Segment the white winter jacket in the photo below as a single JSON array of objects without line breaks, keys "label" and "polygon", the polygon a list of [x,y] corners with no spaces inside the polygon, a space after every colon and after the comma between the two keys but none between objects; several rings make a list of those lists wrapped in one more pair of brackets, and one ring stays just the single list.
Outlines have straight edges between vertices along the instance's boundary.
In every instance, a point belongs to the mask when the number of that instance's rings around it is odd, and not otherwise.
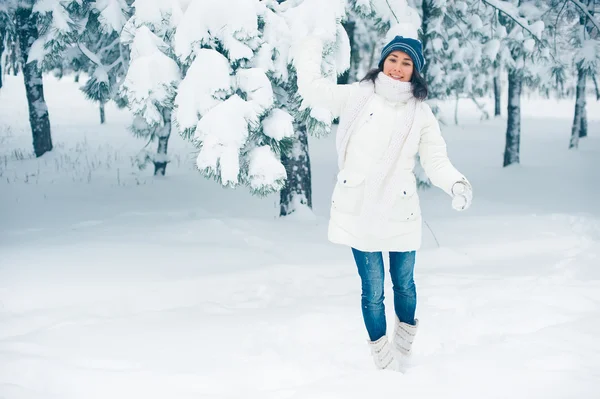
[{"label": "white winter jacket", "polygon": [[[421,248],[422,220],[414,173],[415,157],[419,153],[421,164],[432,183],[451,195],[451,188],[456,181],[467,181],[465,177],[454,168],[447,156],[446,145],[440,131],[439,125],[429,106],[422,101],[418,105],[412,132],[417,132],[409,135],[394,168],[395,173],[387,178],[384,185],[399,185],[398,196],[394,202],[389,216],[368,232],[358,222],[365,190],[365,179],[387,147],[393,134],[397,131],[397,123],[406,106],[406,102],[395,102],[378,94],[376,90],[350,128],[351,134],[346,150],[344,166],[339,172],[332,196],[328,237],[331,242],[342,244],[364,251],[412,251]],[[322,49],[320,41],[310,38],[302,42],[295,63],[297,69],[299,92],[309,105],[329,110],[333,116],[344,118],[344,110],[349,99],[355,97],[355,91],[360,89],[360,84],[338,85],[322,77],[320,71]]]}]

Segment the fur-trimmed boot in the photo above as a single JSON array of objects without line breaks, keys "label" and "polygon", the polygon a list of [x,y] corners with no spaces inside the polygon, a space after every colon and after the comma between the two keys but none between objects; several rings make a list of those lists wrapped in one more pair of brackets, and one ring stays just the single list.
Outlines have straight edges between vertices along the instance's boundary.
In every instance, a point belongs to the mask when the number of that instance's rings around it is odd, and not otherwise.
[{"label": "fur-trimmed boot", "polygon": [[396,316],[395,321],[396,321],[393,342],[394,347],[402,356],[407,357],[411,355],[411,351],[413,342],[417,331],[419,322],[415,318],[415,325],[411,325],[407,323],[401,322]]},{"label": "fur-trimmed boot", "polygon": [[387,335],[385,335],[376,341],[368,341],[368,342],[375,365],[379,369],[394,369],[394,356],[392,347],[388,339]]}]

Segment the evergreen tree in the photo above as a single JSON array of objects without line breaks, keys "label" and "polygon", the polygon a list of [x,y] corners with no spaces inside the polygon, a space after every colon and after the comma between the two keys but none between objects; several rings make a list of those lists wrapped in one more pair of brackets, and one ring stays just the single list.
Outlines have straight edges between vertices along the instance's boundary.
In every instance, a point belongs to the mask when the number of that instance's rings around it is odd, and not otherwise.
[{"label": "evergreen tree", "polygon": [[[572,45],[577,49],[573,60],[577,75],[576,98],[575,105],[574,118],[572,127],[569,148],[577,148],[579,144],[579,138],[587,136],[586,99],[586,89],[588,81],[594,79],[597,73],[600,62],[600,19],[596,18],[595,13],[596,0],[585,0],[569,6],[574,9],[571,15],[575,14],[575,19],[577,22],[572,29],[571,40]],[[569,14],[564,12],[565,18],[569,18]]]},{"label": "evergreen tree", "polygon": [[82,89],[88,99],[98,102],[100,109],[100,119],[103,124],[105,119],[104,105],[110,100],[116,97],[119,80],[123,78],[127,65],[126,53],[122,51],[119,35],[127,19],[129,8],[125,0],[44,0],[38,7],[50,29],[45,30],[38,41],[38,60],[46,71],[51,71],[60,77],[71,72],[86,73],[89,77]]},{"label": "evergreen tree", "polygon": [[502,37],[501,36],[505,31],[503,26],[500,23],[499,11],[494,8],[490,26],[492,33],[487,47],[490,55],[490,59],[493,59],[491,69],[493,76],[494,113],[494,117],[500,117],[502,113],[501,111],[502,85],[503,67],[502,54],[499,50]]},{"label": "evergreen tree", "polygon": [[[32,132],[34,152],[38,158],[53,148],[48,110],[45,100],[41,68],[37,61],[40,53],[39,38],[46,31],[53,27],[44,16],[44,3],[31,0],[11,0],[5,1],[0,10],[0,18],[5,37],[9,32],[13,46],[18,44],[19,48],[20,62],[23,67],[24,82],[29,111],[29,119]],[[13,55],[18,54],[12,50]]]},{"label": "evergreen tree", "polygon": [[2,74],[6,75],[11,74],[15,76],[22,71],[21,55],[19,49],[19,44],[18,37],[16,33],[16,19],[15,8],[17,4],[15,0],[10,0],[0,4],[0,83],[2,78]]},{"label": "evergreen tree", "polygon": [[7,9],[5,6],[1,6],[0,10],[6,10],[6,11],[0,11],[0,88],[2,88],[2,81],[4,70],[4,56],[5,50],[10,42],[11,41],[10,37],[14,31],[14,26],[12,26]]},{"label": "evergreen tree", "polygon": [[142,169],[151,161],[154,165],[154,175],[164,176],[169,159],[167,154],[168,142],[172,129],[172,114],[177,88],[181,78],[181,71],[173,51],[173,38],[176,27],[181,20],[183,12],[178,1],[162,0],[137,0],[134,4],[134,11],[132,16],[127,22],[121,33],[121,42],[130,48],[130,60],[124,81],[120,88],[120,95],[124,98],[133,114],[134,118],[131,129],[134,134],[151,142],[158,141],[157,153],[143,150],[138,157],[138,164]]},{"label": "evergreen tree", "polygon": [[424,0],[420,6],[421,18],[421,37],[424,47],[425,64],[424,75],[430,90],[430,98],[436,100],[451,98],[457,98],[457,110],[454,115],[457,120],[458,98],[466,98],[471,100],[477,105],[483,117],[488,118],[487,110],[476,99],[489,93],[493,83],[492,76],[496,76],[495,62],[498,54],[498,40],[494,37],[493,16],[495,11],[478,0],[443,2],[432,0]]},{"label": "evergreen tree", "polygon": [[124,0],[102,0],[98,1],[84,1],[83,5],[88,6],[86,12],[78,15],[78,19],[84,27],[76,42],[75,47],[71,52],[75,54],[71,62],[76,69],[85,71],[89,77],[82,89],[87,98],[99,104],[101,124],[105,122],[105,104],[111,100],[116,100],[118,105],[124,105],[122,100],[118,98],[118,89],[124,78],[129,63],[127,51],[123,51],[120,41],[120,35],[129,13],[129,7]]},{"label": "evergreen tree", "polygon": [[[376,17],[373,12],[372,8],[366,9],[359,7],[357,1],[349,1],[346,10],[347,18],[348,22],[344,22],[343,25],[349,36],[351,47],[350,69],[345,73],[348,77],[347,83],[356,82],[363,78],[369,70],[377,65],[382,44],[390,24],[381,23],[382,19]],[[352,29],[348,30],[351,25]]]},{"label": "evergreen tree", "polygon": [[481,0],[495,11],[492,18],[494,32],[490,37],[490,47],[494,49],[495,57],[489,57],[493,62],[494,69],[500,68],[508,70],[508,104],[506,140],[503,165],[507,166],[519,162],[520,155],[521,107],[520,101],[524,85],[531,87],[539,86],[541,81],[548,70],[550,51],[547,43],[544,23],[541,19],[548,10],[547,4],[542,0]]},{"label": "evergreen tree", "polygon": [[203,175],[213,178],[225,187],[247,186],[253,194],[266,195],[281,190],[285,185],[286,171],[280,159],[281,155],[290,144],[290,137],[293,132],[291,115],[277,108],[273,85],[267,73],[283,60],[273,59],[274,51],[283,50],[277,43],[283,39],[272,34],[266,37],[264,32],[278,32],[273,26],[278,23],[263,1],[229,0],[217,3],[209,1],[198,1],[190,4],[184,13],[173,37],[175,55],[182,66],[183,76],[175,101],[175,119],[178,130],[198,147],[197,166]]},{"label": "evergreen tree", "polygon": [[381,23],[381,18],[376,18],[372,12],[368,15],[364,15],[365,10],[359,7],[355,0],[347,1],[346,8],[346,20],[341,22],[348,35],[351,49],[350,62],[350,68],[340,76],[338,83],[342,84],[347,83],[352,83],[358,81],[364,77],[368,71],[376,65],[386,32],[389,28],[389,24]]},{"label": "evergreen tree", "polygon": [[3,66],[3,56],[5,48],[5,43],[7,42],[6,38],[8,29],[7,24],[7,13],[0,13],[0,88],[2,88]]},{"label": "evergreen tree", "polygon": [[267,3],[277,23],[271,24],[276,34],[268,33],[268,37],[280,37],[274,57],[277,67],[272,75],[272,80],[275,86],[276,100],[293,118],[293,143],[291,149],[282,153],[282,161],[285,166],[288,180],[280,195],[280,215],[284,216],[292,213],[302,206],[312,207],[312,198],[310,160],[308,148],[308,134],[318,138],[330,134],[332,123],[332,115],[326,110],[310,107],[298,93],[297,76],[293,64],[288,66],[288,61],[293,58],[295,45],[304,37],[318,27],[323,33],[325,47],[323,58],[322,71],[332,82],[336,82],[340,75],[349,68],[350,46],[347,34],[342,25],[344,14],[344,3],[334,2],[324,5],[317,1],[309,0],[306,1],[286,1],[279,4],[272,2]]},{"label": "evergreen tree", "polygon": [[274,127],[273,131],[286,132],[283,137],[290,137],[289,145],[281,151],[281,161],[286,171],[286,182],[279,195],[279,216],[286,216],[294,213],[302,207],[312,208],[312,178],[308,142],[308,132],[306,121],[302,121],[298,118],[300,101],[297,95],[297,87],[295,70],[288,65],[288,56],[291,44],[291,32],[283,14],[289,7],[294,5],[293,2],[277,1],[264,2],[267,8],[262,18],[264,25],[262,30],[265,43],[261,49],[263,64],[272,83],[275,96],[275,106],[280,113],[278,129]]}]

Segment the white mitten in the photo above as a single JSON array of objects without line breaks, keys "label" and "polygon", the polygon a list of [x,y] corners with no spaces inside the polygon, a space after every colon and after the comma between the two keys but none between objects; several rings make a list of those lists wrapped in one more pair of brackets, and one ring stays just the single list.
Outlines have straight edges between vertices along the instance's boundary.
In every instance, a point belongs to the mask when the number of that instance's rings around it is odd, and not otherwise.
[{"label": "white mitten", "polygon": [[452,201],[452,206],[455,210],[460,211],[465,210],[469,208],[472,202],[473,194],[471,185],[465,181],[459,181],[453,184],[451,192],[452,191],[453,196]]}]

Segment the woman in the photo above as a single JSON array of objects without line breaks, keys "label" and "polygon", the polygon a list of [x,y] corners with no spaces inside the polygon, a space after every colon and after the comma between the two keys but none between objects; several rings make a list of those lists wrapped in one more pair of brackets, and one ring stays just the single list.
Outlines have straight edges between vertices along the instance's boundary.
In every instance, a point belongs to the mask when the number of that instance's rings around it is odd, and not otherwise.
[{"label": "woman", "polygon": [[[378,68],[369,72],[361,82],[350,85],[337,85],[321,76],[322,43],[317,37],[303,39],[294,62],[297,70],[299,93],[312,108],[324,108],[340,119],[336,140],[339,171],[331,202],[331,212],[328,235],[330,241],[351,247],[362,283],[362,313],[369,338],[368,342],[376,367],[380,369],[394,369],[394,357],[401,363],[409,355],[419,322],[415,317],[416,303],[416,290],[413,278],[416,251],[421,245],[422,223],[414,173],[415,157],[419,153],[421,163],[429,179],[453,198],[452,205],[457,210],[465,210],[471,205],[472,189],[466,178],[456,170],[448,159],[445,142],[441,135],[438,123],[429,106],[424,101],[427,95],[426,84],[420,73],[425,65],[421,43],[415,39],[397,36],[383,48]],[[394,296],[395,326],[392,343],[388,342],[384,303],[384,266],[382,252],[389,252],[390,268]]]}]

